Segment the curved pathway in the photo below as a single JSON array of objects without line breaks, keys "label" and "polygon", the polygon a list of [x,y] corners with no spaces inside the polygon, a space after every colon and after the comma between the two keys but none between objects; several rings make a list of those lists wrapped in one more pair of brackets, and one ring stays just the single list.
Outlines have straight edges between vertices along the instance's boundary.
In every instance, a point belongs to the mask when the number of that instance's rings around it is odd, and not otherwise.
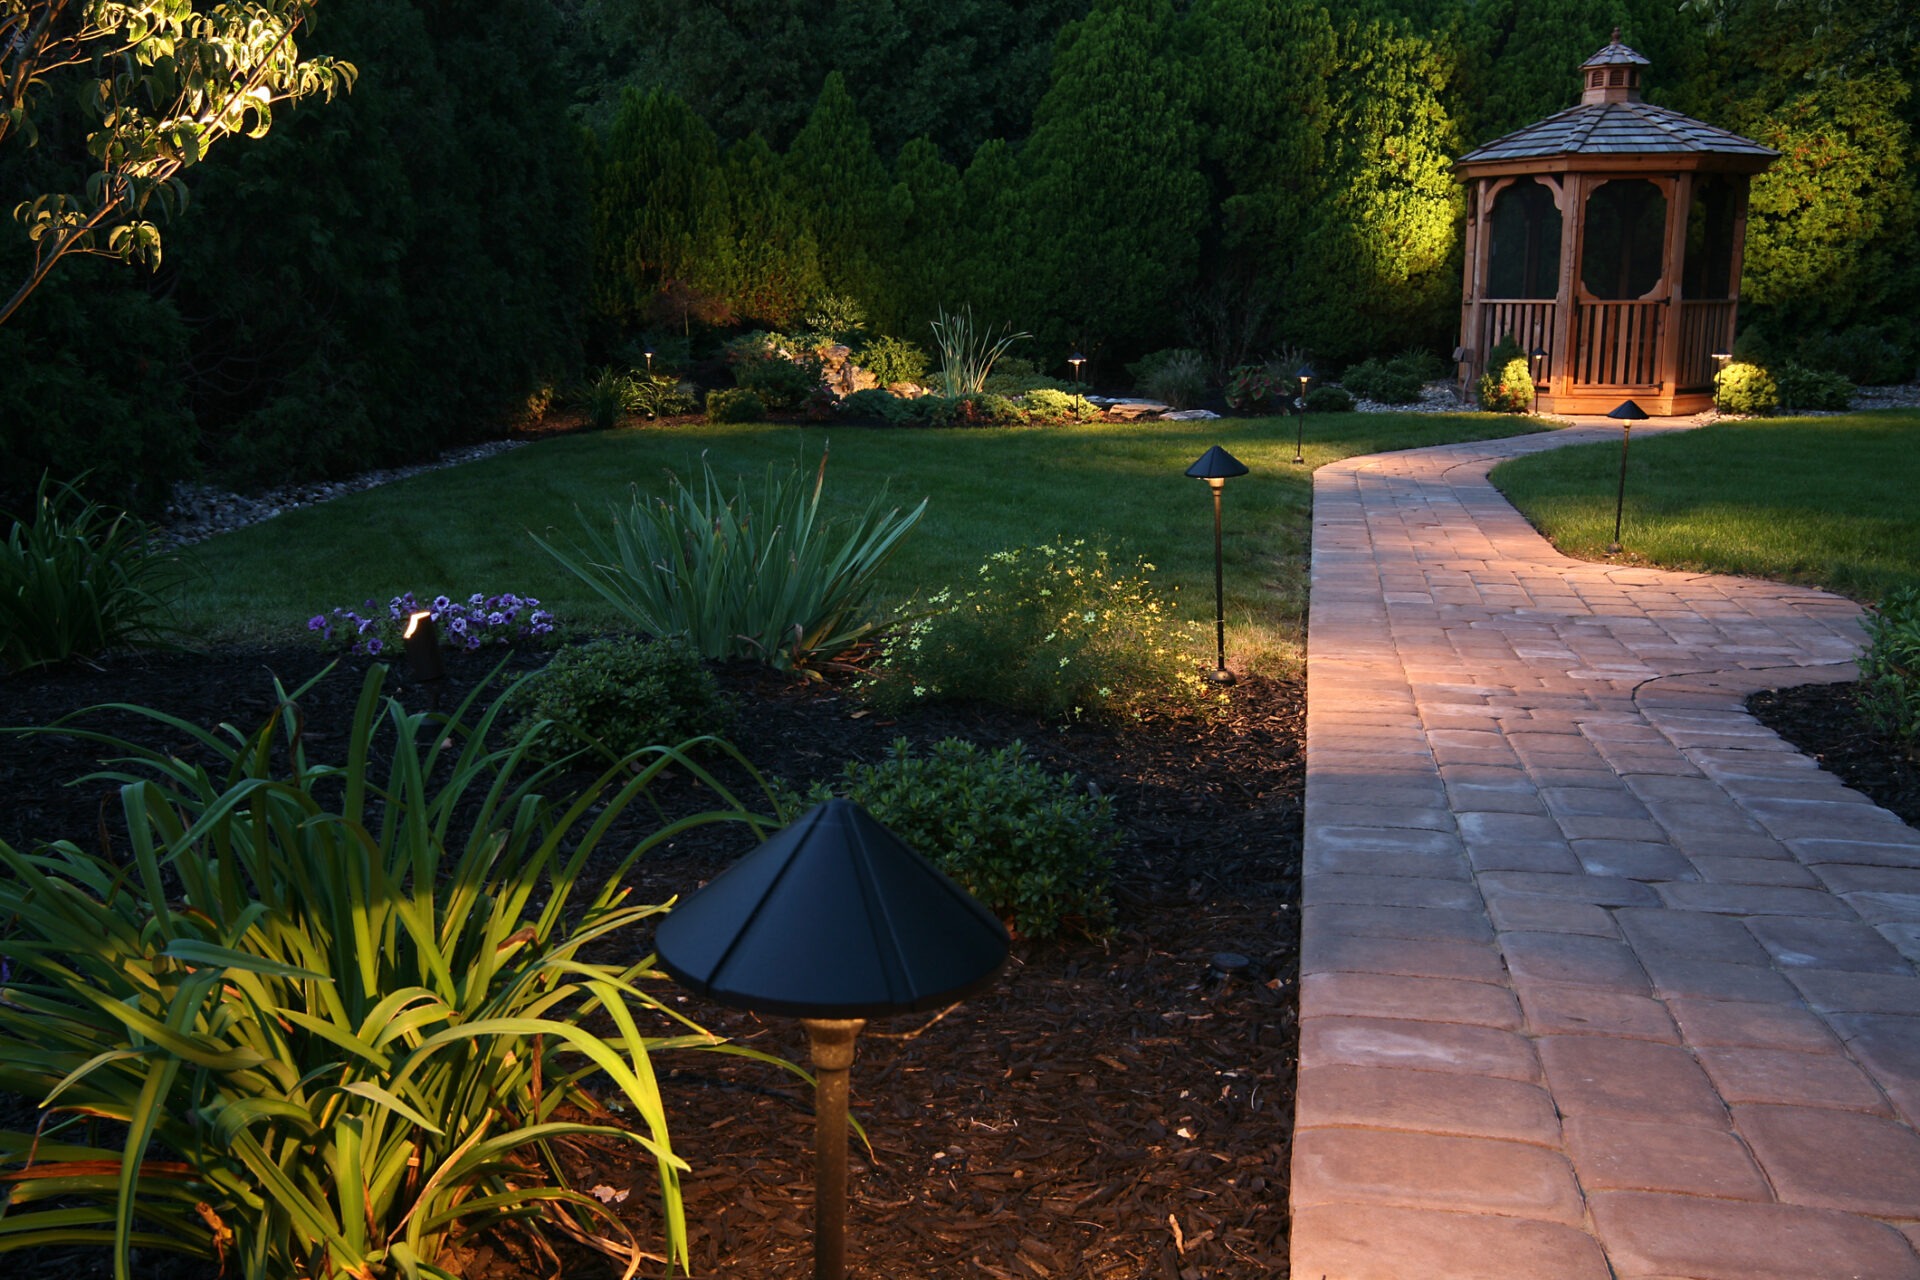
[{"label": "curved pathway", "polygon": [[1618,440],[1615,429],[1577,428],[1548,434],[1347,460],[1316,472],[1311,596],[1300,1068],[1291,1196],[1295,1280],[1920,1279],[1920,834],[1836,781],[1743,712],[1742,698],[1759,688],[1850,679],[1861,639],[1857,606],[1824,592],[1760,581],[1573,562],[1554,551],[1484,479],[1495,461],[1583,440]]}]

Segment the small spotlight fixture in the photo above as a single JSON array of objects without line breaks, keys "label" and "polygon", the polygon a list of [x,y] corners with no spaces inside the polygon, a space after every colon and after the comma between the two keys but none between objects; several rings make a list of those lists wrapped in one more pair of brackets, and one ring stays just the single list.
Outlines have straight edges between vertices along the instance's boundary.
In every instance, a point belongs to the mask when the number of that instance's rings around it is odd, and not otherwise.
[{"label": "small spotlight fixture", "polygon": [[1633,422],[1646,420],[1650,416],[1635,402],[1628,399],[1609,412],[1607,416],[1620,422],[1623,430],[1622,446],[1616,504],[1616,518],[1612,542],[1607,549],[1608,554],[1618,554],[1622,551],[1621,534],[1630,432]]},{"label": "small spotlight fixture", "polygon": [[1292,462],[1297,465],[1304,465],[1303,445],[1304,433],[1304,423],[1307,410],[1306,402],[1308,387],[1311,381],[1318,376],[1309,364],[1304,364],[1296,371],[1294,376],[1299,385],[1299,392],[1293,406],[1296,418],[1296,451]]},{"label": "small spotlight fixture", "polygon": [[648,373],[651,377],[653,363],[654,351],[650,348],[644,351],[644,356]]},{"label": "small spotlight fixture", "polygon": [[1545,363],[1549,354],[1546,349],[1537,346],[1529,352],[1529,372],[1532,389],[1532,413],[1537,414],[1538,409],[1539,389],[1545,370]]},{"label": "small spotlight fixture", "polygon": [[1249,469],[1217,444],[1211,448],[1184,472],[1188,477],[1204,479],[1212,492],[1216,572],[1216,668],[1209,678],[1222,686],[1235,684],[1235,679],[1224,665],[1224,603],[1221,505],[1224,486],[1227,479],[1248,474]]},{"label": "small spotlight fixture", "polygon": [[418,682],[430,684],[444,679],[445,671],[438,643],[436,624],[430,611],[421,610],[410,615],[403,633],[403,644],[412,678]]}]

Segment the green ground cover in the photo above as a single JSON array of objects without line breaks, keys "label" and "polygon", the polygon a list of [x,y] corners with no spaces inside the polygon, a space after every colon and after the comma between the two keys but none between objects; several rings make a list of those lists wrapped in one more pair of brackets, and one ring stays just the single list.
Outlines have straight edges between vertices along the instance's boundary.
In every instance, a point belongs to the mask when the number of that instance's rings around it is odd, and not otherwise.
[{"label": "green ground cover", "polygon": [[1192,618],[1212,618],[1211,510],[1205,486],[1182,473],[1210,444],[1221,444],[1252,468],[1250,476],[1228,483],[1225,502],[1229,642],[1236,655],[1273,670],[1296,662],[1304,610],[1312,467],[1347,456],[1528,431],[1529,421],[1500,415],[1314,415],[1307,420],[1306,467],[1292,466],[1293,422],[1282,418],[1084,426],[1055,429],[890,430],[842,426],[714,426],[632,429],[567,436],[301,510],[200,545],[187,554],[194,576],[182,597],[183,622],[197,641],[269,640],[301,634],[308,616],[411,590],[422,597],[508,591],[540,597],[565,622],[592,627],[612,620],[604,607],[534,544],[529,532],[574,537],[576,507],[597,519],[634,484],[659,493],[667,470],[692,477],[704,451],[718,470],[757,476],[768,464],[814,466],[823,447],[831,447],[827,492],[834,505],[858,511],[881,486],[903,506],[930,498],[928,513],[887,568],[882,586],[893,600],[909,600],[965,580],[993,551],[1060,538],[1084,538],[1157,565],[1157,580]]},{"label": "green ground cover", "polygon": [[[1900,585],[1920,585],[1920,412],[1900,409],[1842,416],[1725,423],[1682,434],[1634,440],[1630,447],[1622,541],[1624,558],[1671,568],[1744,574],[1821,586],[1859,600],[1873,602]],[[1501,464],[1491,479],[1560,550],[1578,558],[1602,560],[1612,536],[1620,446],[1605,443],[1558,450]]]}]

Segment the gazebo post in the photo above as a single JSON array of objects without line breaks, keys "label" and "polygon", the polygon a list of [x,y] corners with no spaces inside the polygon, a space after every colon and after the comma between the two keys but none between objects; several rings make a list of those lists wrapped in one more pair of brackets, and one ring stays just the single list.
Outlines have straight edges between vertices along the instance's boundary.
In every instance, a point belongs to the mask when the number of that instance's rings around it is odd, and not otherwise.
[{"label": "gazebo post", "polygon": [[1570,391],[1574,353],[1572,342],[1576,276],[1576,261],[1578,253],[1579,202],[1583,197],[1581,174],[1567,173],[1551,184],[1561,217],[1560,273],[1555,295],[1553,340],[1550,346],[1549,381],[1553,393],[1545,407],[1551,412],[1555,406],[1552,397],[1565,395]]},{"label": "gazebo post", "polygon": [[1667,238],[1663,250],[1667,273],[1668,318],[1661,335],[1659,365],[1662,376],[1659,401],[1663,412],[1672,414],[1679,388],[1680,342],[1684,325],[1684,281],[1686,270],[1686,235],[1695,181],[1694,173],[1684,172],[1673,177],[1668,198]]}]

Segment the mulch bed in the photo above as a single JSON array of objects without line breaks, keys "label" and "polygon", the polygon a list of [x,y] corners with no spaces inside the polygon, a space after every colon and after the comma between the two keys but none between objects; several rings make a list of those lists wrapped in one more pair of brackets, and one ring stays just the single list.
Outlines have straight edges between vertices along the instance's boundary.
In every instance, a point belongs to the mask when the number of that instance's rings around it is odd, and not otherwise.
[{"label": "mulch bed", "polygon": [[[849,1275],[893,1280],[964,1275],[1098,1280],[1284,1276],[1287,1271],[1287,1179],[1294,1079],[1304,690],[1253,677],[1233,689],[1231,711],[1216,721],[1063,728],[981,706],[931,708],[892,720],[868,713],[841,688],[795,683],[749,667],[721,673],[741,709],[731,738],[753,762],[798,784],[835,773],[845,759],[876,760],[900,735],[922,744],[955,734],[994,747],[1019,739],[1050,767],[1071,772],[1112,798],[1127,839],[1117,858],[1117,926],[1105,938],[1020,943],[995,985],[933,1022],[923,1015],[871,1025],[861,1039],[853,1073],[854,1111],[873,1142],[871,1157],[855,1141],[847,1231]],[[759,1065],[691,1051],[658,1059],[677,1150],[694,1166],[685,1190],[696,1276],[797,1277],[811,1274],[811,1096],[793,1077]],[[0,725],[42,724],[85,706],[120,700],[158,707],[196,723],[257,724],[272,706],[271,671],[292,688],[324,664],[313,650],[292,648],[113,660],[105,669],[33,674],[0,683]],[[72,738],[0,736],[0,837],[17,844],[58,837],[92,842],[117,814],[102,788],[65,785],[98,765],[99,750]],[[691,891],[744,851],[737,833],[727,848],[689,838],[642,862],[635,876],[642,901]],[[688,998],[684,1010],[714,1029],[799,1062],[807,1051],[798,1023],[728,1011]],[[652,1170],[608,1150],[579,1169],[652,1237]],[[305,698],[309,744],[339,740],[361,682],[349,663]],[[552,1267],[481,1246],[462,1271],[505,1280],[548,1275]],[[103,1258],[47,1257],[21,1274],[104,1275]],[[168,736],[129,716],[102,713],[87,723],[159,743]],[[491,665],[457,659],[449,684],[471,684]],[[564,1254],[569,1277],[599,1274],[598,1259]],[[142,1265],[147,1274],[194,1274],[177,1266]]]},{"label": "mulch bed", "polygon": [[1749,698],[1748,709],[1755,717],[1853,788],[1913,826],[1920,827],[1920,758],[1879,737],[1854,705],[1855,684],[1814,685],[1764,692]]}]

